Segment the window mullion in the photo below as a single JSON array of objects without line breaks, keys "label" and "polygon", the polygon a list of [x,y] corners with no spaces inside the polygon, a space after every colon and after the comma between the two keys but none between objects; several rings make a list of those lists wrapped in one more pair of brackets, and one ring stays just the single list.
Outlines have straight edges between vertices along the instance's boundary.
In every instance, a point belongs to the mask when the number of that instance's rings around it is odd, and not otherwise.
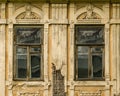
[{"label": "window mullion", "polygon": [[14,76],[15,77],[19,76],[18,75],[18,74],[17,70],[18,72],[17,67],[18,69],[17,64],[16,65],[15,63],[17,63],[17,59],[16,61],[17,57],[16,48],[17,44],[14,48]]},{"label": "window mullion", "polygon": [[30,50],[28,45],[27,47],[27,80],[31,79],[30,78]]},{"label": "window mullion", "polygon": [[[78,59],[76,58],[75,57],[76,61],[75,59],[76,63],[76,66],[75,66],[77,70],[76,71],[76,76],[75,76],[78,80]],[[77,53],[78,49],[78,46],[76,46],[75,50],[76,54],[75,52],[76,57],[78,57],[78,53],[77,55],[78,51]]]},{"label": "window mullion", "polygon": [[91,47],[89,47],[88,57],[89,55],[88,60],[88,67],[89,65],[88,69],[89,71],[87,72],[89,72],[88,76],[89,74],[89,80],[91,78],[92,74],[92,70],[91,57]]},{"label": "window mullion", "polygon": [[102,59],[103,57],[102,62],[102,76],[105,77],[104,75],[105,73],[105,52],[103,51],[105,51],[103,47],[102,52]]}]

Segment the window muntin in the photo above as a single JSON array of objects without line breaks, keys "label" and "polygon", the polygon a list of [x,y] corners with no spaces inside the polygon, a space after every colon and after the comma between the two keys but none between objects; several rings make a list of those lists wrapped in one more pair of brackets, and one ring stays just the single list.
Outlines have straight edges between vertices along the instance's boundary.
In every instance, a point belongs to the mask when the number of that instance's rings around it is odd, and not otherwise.
[{"label": "window muntin", "polygon": [[43,70],[42,65],[43,67],[42,56],[42,42],[43,26],[39,25],[38,26],[36,25],[27,25],[23,26],[19,25],[15,25],[14,28],[15,29],[14,34],[14,54],[15,52],[14,57],[14,79],[19,80],[41,80],[43,76],[42,77]]},{"label": "window muntin", "polygon": [[75,35],[75,42],[76,48],[75,46],[76,54],[75,59],[76,64],[76,68],[75,71],[76,69],[75,75],[76,73],[76,80],[99,80],[104,79],[104,26],[96,26],[98,25],[94,26],[90,25],[86,26],[78,25],[74,27],[76,28]]}]

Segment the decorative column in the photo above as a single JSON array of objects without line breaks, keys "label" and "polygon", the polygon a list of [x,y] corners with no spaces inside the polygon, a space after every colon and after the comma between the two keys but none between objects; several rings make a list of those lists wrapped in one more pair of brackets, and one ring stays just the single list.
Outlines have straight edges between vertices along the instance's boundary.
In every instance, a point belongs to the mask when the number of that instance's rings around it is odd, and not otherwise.
[{"label": "decorative column", "polygon": [[48,71],[49,66],[48,63],[48,33],[49,29],[48,31],[49,23],[48,25],[49,21],[48,23],[49,11],[49,5],[48,4],[44,4],[43,8],[44,6],[44,13],[45,11],[44,18],[44,23],[45,21],[44,28],[44,45],[43,43],[44,47],[44,52],[43,50],[44,54],[44,62],[43,60],[44,64],[44,78],[45,82],[44,89],[44,96],[49,96],[48,92],[50,83],[49,84]]},{"label": "decorative column", "polygon": [[120,4],[112,4],[112,14],[113,12],[112,17],[111,28],[112,30],[111,31],[111,35],[112,41],[111,39],[112,43],[112,68],[111,66],[112,70],[111,74],[112,72],[112,79],[114,83],[113,82],[114,86],[113,84],[113,88],[112,92],[113,90],[113,95],[118,96],[119,96],[120,92],[120,21],[119,23],[120,15]]},{"label": "decorative column", "polygon": [[[7,34],[6,37],[7,38],[6,45],[6,52],[8,53],[6,53],[8,57],[7,57],[6,61],[7,69],[8,67],[7,72],[8,72],[7,75],[7,83],[5,84],[9,83],[7,84],[11,84],[6,86],[8,86],[8,91],[9,96],[13,96],[12,92],[12,88],[13,84],[12,86],[13,75],[13,23],[12,19],[13,13],[13,5],[14,4],[10,3],[8,5],[8,13],[9,11],[8,18],[8,28],[7,26],[8,29],[6,33]],[[9,89],[10,86],[12,87],[10,88]]]},{"label": "decorative column", "polygon": [[[116,32],[116,26],[117,25],[113,24],[111,26],[111,47],[112,45],[111,49],[112,51],[111,56],[112,60],[111,67],[112,68],[111,72],[112,70],[111,75],[112,78],[111,78],[114,83],[113,82],[112,95],[116,94],[116,79],[117,81],[116,74],[117,74],[116,71],[116,56],[114,55],[118,54],[116,52],[116,35],[117,37]],[[112,19],[116,19],[116,12],[117,12],[116,8],[116,4],[113,4],[112,7],[113,12],[112,17]]]},{"label": "decorative column", "polygon": [[70,79],[69,77],[70,85],[70,96],[74,96],[74,22],[75,18],[74,13],[75,8],[74,10],[74,4],[70,4],[70,14],[69,12],[70,16],[70,21],[69,19],[70,23],[70,25],[69,38],[68,36],[69,40],[68,42],[70,43],[68,43],[70,47],[69,49],[69,53],[68,51],[69,55],[69,73],[70,77],[69,75]]},{"label": "decorative column", "polygon": [[5,23],[6,25],[5,18],[5,3],[1,3],[0,6],[0,55],[1,53],[0,58],[0,94],[1,96],[5,96]]},{"label": "decorative column", "polygon": [[104,10],[106,13],[105,12],[106,17],[105,20],[106,18],[105,27],[105,32],[104,30],[105,34],[105,79],[106,83],[105,88],[106,89],[105,92],[105,96],[110,96],[110,20],[109,13],[110,15],[109,11],[110,9],[109,8],[109,4],[105,4],[104,6]]}]

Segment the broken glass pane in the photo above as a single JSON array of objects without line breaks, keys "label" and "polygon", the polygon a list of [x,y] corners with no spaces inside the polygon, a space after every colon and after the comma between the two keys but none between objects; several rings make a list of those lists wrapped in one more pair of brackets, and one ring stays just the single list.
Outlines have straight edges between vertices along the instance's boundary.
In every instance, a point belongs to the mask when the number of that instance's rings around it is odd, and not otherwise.
[{"label": "broken glass pane", "polygon": [[26,78],[27,74],[27,48],[23,48],[17,47],[16,52],[17,50],[16,54],[17,52],[16,56],[17,54],[16,58],[17,62],[17,70],[16,68],[17,71],[17,75],[16,73],[18,79],[19,78]]}]

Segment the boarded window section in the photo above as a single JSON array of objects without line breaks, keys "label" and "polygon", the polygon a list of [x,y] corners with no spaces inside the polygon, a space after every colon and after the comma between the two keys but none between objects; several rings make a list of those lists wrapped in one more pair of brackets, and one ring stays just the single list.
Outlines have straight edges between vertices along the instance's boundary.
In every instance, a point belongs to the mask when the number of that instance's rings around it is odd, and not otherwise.
[{"label": "boarded window section", "polygon": [[42,60],[42,41],[41,43],[42,39],[42,31],[43,27],[41,26],[21,26],[17,25],[14,27],[15,31],[15,42],[14,40],[15,49],[16,49],[14,58],[15,64],[14,63],[15,67],[15,79],[31,80],[32,79],[41,79],[42,75],[42,69],[41,71],[42,62],[41,64]]},{"label": "boarded window section", "polygon": [[103,79],[104,77],[104,26],[81,26],[77,25],[76,28],[76,32],[75,36],[76,42],[76,69],[77,67],[76,74],[76,79]]}]

